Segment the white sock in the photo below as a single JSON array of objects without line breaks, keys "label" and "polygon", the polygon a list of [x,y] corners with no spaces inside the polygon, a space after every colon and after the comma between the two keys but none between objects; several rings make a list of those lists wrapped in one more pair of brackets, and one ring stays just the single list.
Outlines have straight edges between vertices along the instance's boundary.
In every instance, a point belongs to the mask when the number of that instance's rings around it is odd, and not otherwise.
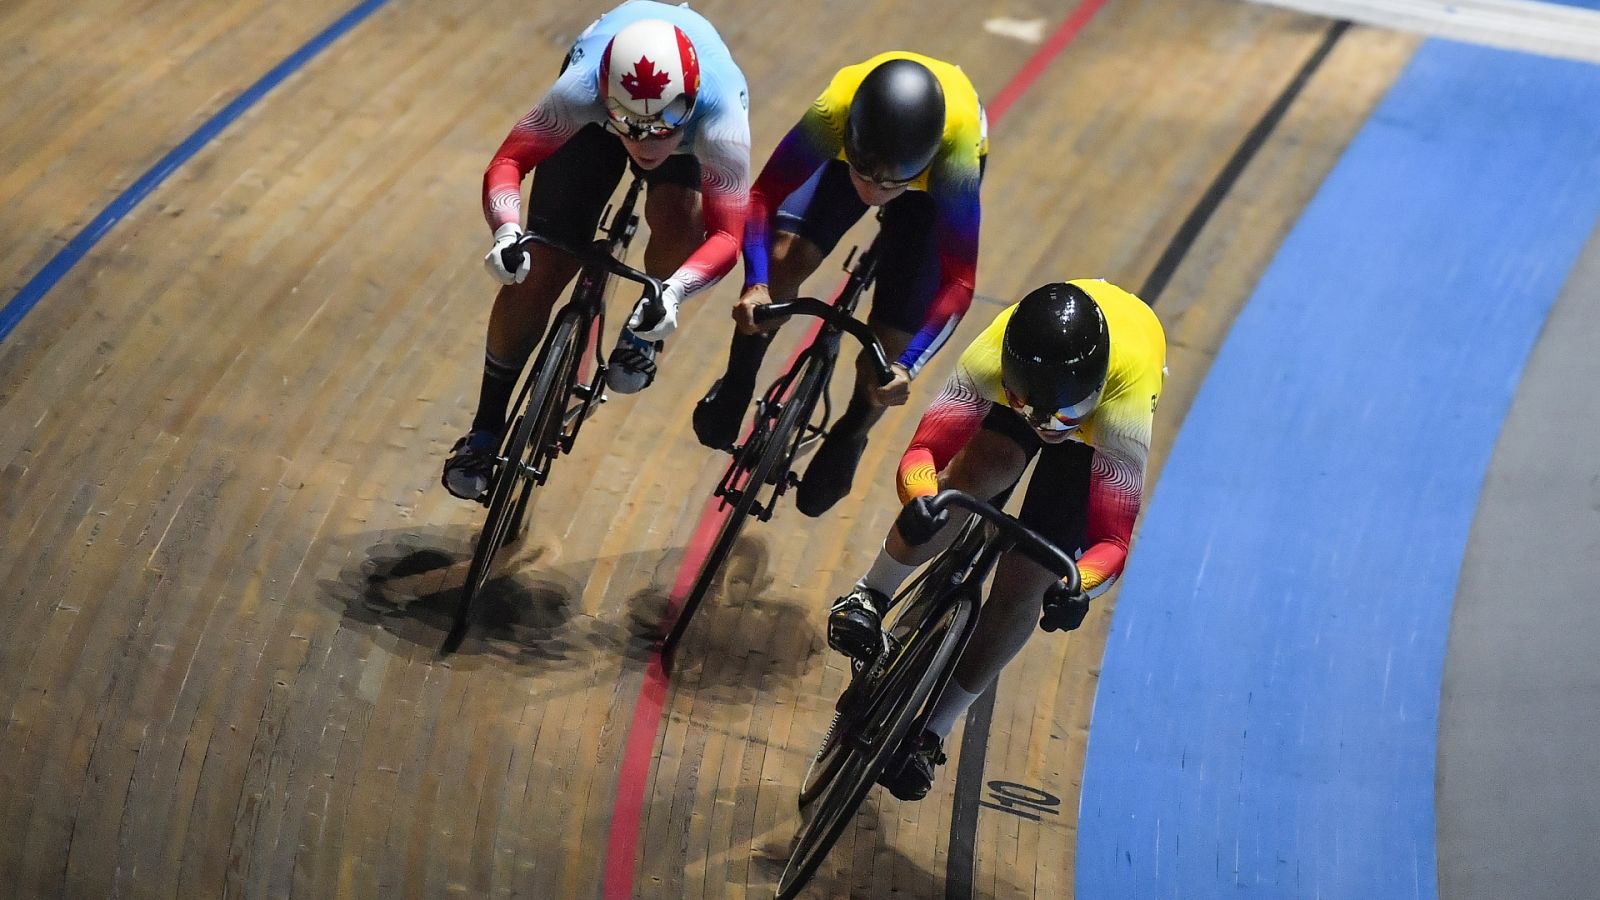
[{"label": "white sock", "polygon": [[900,562],[891,555],[885,543],[866,574],[856,583],[856,587],[864,587],[877,591],[885,597],[892,598],[909,574],[918,567],[914,564],[908,565]]},{"label": "white sock", "polygon": [[957,720],[961,718],[970,706],[982,693],[967,692],[953,677],[946,686],[929,718],[927,730],[935,734],[942,740],[947,739]]}]

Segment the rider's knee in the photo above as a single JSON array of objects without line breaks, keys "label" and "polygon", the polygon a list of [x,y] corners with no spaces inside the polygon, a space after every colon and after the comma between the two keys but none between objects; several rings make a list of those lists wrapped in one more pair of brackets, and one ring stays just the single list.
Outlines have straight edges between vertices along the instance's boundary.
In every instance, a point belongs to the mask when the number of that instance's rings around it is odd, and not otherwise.
[{"label": "rider's knee", "polygon": [[1050,572],[1020,553],[1010,552],[1003,556],[996,566],[990,602],[1000,601],[1009,608],[1036,614],[1042,607],[1045,592],[1057,579]]},{"label": "rider's knee", "polygon": [[697,245],[700,241],[701,199],[698,192],[676,184],[659,184],[651,187],[646,197],[645,210],[645,219],[651,230],[652,242],[656,235],[672,235],[674,239],[686,241],[692,239]]}]

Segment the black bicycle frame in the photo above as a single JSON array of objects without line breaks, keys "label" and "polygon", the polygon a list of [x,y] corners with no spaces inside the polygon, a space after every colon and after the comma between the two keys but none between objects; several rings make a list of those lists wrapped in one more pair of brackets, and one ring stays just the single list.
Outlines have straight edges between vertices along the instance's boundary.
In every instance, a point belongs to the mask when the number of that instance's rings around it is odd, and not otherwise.
[{"label": "black bicycle frame", "polygon": [[[815,358],[821,360],[822,373],[820,398],[824,409],[821,424],[812,424],[812,410],[806,410],[804,425],[789,437],[790,444],[783,458],[783,487],[793,479],[788,469],[804,440],[825,432],[831,417],[831,403],[826,389],[836,364],[843,332],[854,336],[872,356],[872,363],[880,383],[887,384],[894,376],[870,326],[852,316],[862,294],[875,276],[877,255],[875,241],[851,268],[851,262],[856,259],[854,249],[844,264],[849,275],[836,303],[831,304],[815,298],[799,298],[767,304],[756,309],[754,319],[758,324],[793,315],[807,315],[822,319],[822,327],[810,344],[801,351],[785,373],[775,380],[763,395],[763,405],[777,403],[789,394],[794,381],[807,369],[807,362]],[[734,460],[724,472],[714,492],[726,505],[737,502],[740,490],[759,490],[759,485],[735,486],[742,471],[737,451]],[[777,494],[766,505],[752,504],[752,511],[760,521],[768,521],[775,510]]]},{"label": "black bicycle frame", "polygon": [[[944,553],[954,552],[968,537],[971,529],[987,531],[977,557],[971,564],[944,577],[954,580],[954,585],[927,584],[900,618],[909,617],[920,604],[935,606],[917,622],[929,621],[965,597],[972,603],[973,615],[968,617],[949,666],[940,674],[930,695],[931,701],[919,717],[918,724],[924,724],[934,704],[951,679],[977,625],[982,586],[1001,556],[1017,548],[1031,559],[1057,576],[1068,580],[1069,589],[1077,591],[1082,583],[1075,561],[1052,543],[1032,529],[987,503],[960,491],[945,490],[920,506],[914,501],[903,509],[897,522],[901,534],[921,531],[927,540],[947,525],[946,512],[950,507],[963,508],[975,514]],[[875,669],[886,666],[889,660],[883,659]]]},{"label": "black bicycle frame", "polygon": [[[528,232],[521,240],[502,250],[502,262],[508,271],[517,271],[529,245],[538,244],[569,254],[583,263],[570,299],[551,320],[555,324],[574,312],[579,316],[580,329],[586,343],[597,326],[603,333],[605,325],[605,290],[610,274],[641,284],[654,310],[659,312],[663,287],[661,281],[622,262],[618,252],[632,237],[636,229],[633,212],[644,181],[637,173],[631,181],[622,201],[611,213],[606,235],[585,246],[574,245],[534,232]],[[606,364],[601,342],[593,342],[595,369],[591,383],[576,387],[583,403],[563,414],[563,425],[577,422],[572,431],[560,437],[561,450],[569,453],[593,405],[601,401]]]}]

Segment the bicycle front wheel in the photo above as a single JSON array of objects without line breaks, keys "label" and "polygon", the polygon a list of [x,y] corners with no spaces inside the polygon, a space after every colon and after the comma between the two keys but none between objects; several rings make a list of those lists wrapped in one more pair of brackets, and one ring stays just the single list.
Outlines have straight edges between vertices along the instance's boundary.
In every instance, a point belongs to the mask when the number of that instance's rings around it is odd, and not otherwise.
[{"label": "bicycle front wheel", "polygon": [[780,900],[796,896],[812,876],[853,817],[892,754],[906,738],[944,670],[952,662],[973,611],[971,601],[959,598],[918,628],[887,667],[870,696],[859,707],[841,709],[808,774],[802,796],[812,787],[814,799],[803,807],[803,820],[777,888]]},{"label": "bicycle front wheel", "polygon": [[553,453],[544,445],[550,440],[552,419],[558,427],[571,389],[571,375],[581,351],[578,316],[563,316],[543,351],[520,415],[515,421],[491,488],[487,515],[477,540],[453,626],[441,650],[449,654],[459,647],[470,625],[472,607],[486,584],[498,551],[513,538],[520,525],[522,511],[540,465],[547,469]]},{"label": "bicycle front wheel", "polygon": [[792,452],[792,437],[805,422],[820,393],[826,389],[826,370],[820,359],[812,356],[805,364],[806,368],[773,420],[767,419],[758,422],[732,466],[741,472],[730,482],[738,492],[738,496],[722,523],[717,536],[701,567],[670,633],[663,643],[663,657],[669,657],[679,643],[700,603],[709,592],[731,552],[747,518],[752,512],[759,494],[768,485],[785,476]]}]

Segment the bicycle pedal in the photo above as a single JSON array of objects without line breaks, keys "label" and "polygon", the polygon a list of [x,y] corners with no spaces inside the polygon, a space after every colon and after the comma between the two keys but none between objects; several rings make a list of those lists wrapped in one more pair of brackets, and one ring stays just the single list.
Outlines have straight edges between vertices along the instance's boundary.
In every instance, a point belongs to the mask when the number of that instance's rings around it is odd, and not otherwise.
[{"label": "bicycle pedal", "polygon": [[609,401],[609,394],[603,387],[600,389],[597,398],[592,386],[585,383],[575,383],[573,386],[573,392],[574,396],[583,401],[588,402],[593,398],[595,402],[603,403]]}]

